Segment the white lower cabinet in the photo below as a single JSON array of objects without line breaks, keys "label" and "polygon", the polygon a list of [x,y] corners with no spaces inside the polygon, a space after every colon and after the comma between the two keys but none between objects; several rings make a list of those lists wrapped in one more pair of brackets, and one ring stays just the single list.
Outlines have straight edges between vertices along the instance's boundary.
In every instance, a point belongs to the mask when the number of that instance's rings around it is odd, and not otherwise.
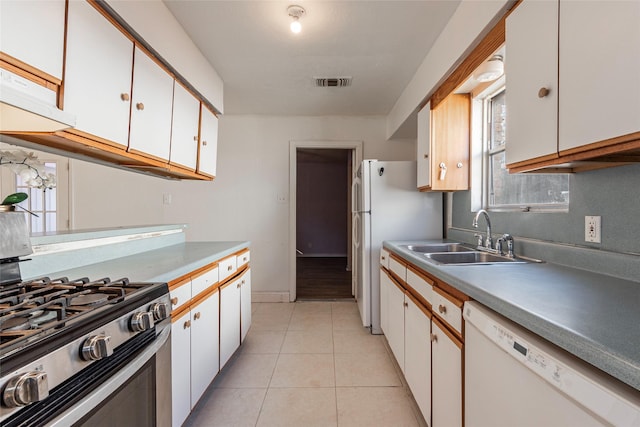
[{"label": "white lower cabinet", "polygon": [[241,277],[240,289],[241,317],[241,343],[243,342],[250,328],[252,315],[251,310],[251,273],[249,269]]},{"label": "white lower cabinet", "polygon": [[181,426],[191,412],[191,377],[190,354],[191,348],[190,311],[187,310],[181,317],[172,319],[171,340],[171,347],[172,359],[171,363],[172,393],[172,424],[174,427]]},{"label": "white lower cabinet", "polygon": [[388,329],[386,336],[390,347],[403,373],[405,372],[405,328],[404,324],[405,308],[405,298],[404,291],[394,282],[390,281],[390,285],[387,290],[388,308]]},{"label": "white lower cabinet", "polygon": [[437,427],[441,426],[452,427],[462,427],[462,343],[448,332],[444,325],[434,318],[432,324],[431,348],[432,352],[432,426]]},{"label": "white lower cabinet", "polygon": [[239,276],[233,280],[221,286],[220,297],[220,368],[221,370],[238,348],[245,337],[251,323],[251,290],[250,269],[247,269]]},{"label": "white lower cabinet", "polygon": [[431,315],[428,309],[406,294],[405,321],[405,377],[417,404],[426,422],[431,426],[431,344],[430,340],[431,322]]}]

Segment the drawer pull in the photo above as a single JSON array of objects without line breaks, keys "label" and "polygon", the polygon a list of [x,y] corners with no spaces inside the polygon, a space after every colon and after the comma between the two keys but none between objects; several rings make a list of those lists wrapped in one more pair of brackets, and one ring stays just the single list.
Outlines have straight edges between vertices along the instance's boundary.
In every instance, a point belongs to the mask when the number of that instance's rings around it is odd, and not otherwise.
[{"label": "drawer pull", "polygon": [[183,328],[185,329],[190,328],[191,324],[191,320],[188,320],[184,322]]},{"label": "drawer pull", "polygon": [[430,336],[431,343],[432,342],[437,342],[437,335],[432,333]]},{"label": "drawer pull", "polygon": [[177,305],[178,303],[178,298],[176,297],[174,297],[170,299],[171,304],[173,305]]},{"label": "drawer pull", "polygon": [[140,102],[136,104],[136,109],[141,111],[144,110],[144,104],[141,102]]},{"label": "drawer pull", "polygon": [[231,271],[233,268],[231,265],[227,267],[227,271]]},{"label": "drawer pull", "polygon": [[550,92],[551,91],[547,88],[543,87],[539,89],[538,96],[539,98],[543,98],[547,96]]},{"label": "drawer pull", "polygon": [[126,101],[125,102],[130,100],[130,97],[128,93],[121,93],[120,97],[122,101]]},{"label": "drawer pull", "polygon": [[194,320],[196,320],[200,319],[201,315],[201,314],[202,313],[198,312],[194,314]]},{"label": "drawer pull", "polygon": [[440,304],[438,308],[438,311],[442,314],[446,314],[446,306]]}]

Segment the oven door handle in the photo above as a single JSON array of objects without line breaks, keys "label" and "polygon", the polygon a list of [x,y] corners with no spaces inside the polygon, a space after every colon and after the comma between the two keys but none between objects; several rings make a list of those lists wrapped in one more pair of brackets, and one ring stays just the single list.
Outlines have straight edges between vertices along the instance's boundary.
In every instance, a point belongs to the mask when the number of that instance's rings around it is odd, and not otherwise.
[{"label": "oven door handle", "polygon": [[129,379],[153,357],[168,340],[171,332],[171,326],[167,325],[157,336],[151,345],[143,350],[139,355],[113,376],[102,384],[94,391],[49,423],[48,426],[65,427],[74,424],[112,394]]}]

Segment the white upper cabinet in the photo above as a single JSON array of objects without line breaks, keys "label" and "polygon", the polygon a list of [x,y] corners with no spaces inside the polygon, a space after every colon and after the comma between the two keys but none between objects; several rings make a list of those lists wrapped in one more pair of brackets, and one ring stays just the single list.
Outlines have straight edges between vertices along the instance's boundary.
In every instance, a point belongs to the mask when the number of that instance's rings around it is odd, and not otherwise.
[{"label": "white upper cabinet", "polygon": [[195,171],[196,167],[198,144],[199,114],[200,102],[180,84],[174,81],[174,90],[173,111],[171,139],[170,162],[187,168]]},{"label": "white upper cabinet", "polygon": [[135,51],[130,132],[129,141],[129,151],[140,153],[164,161],[169,161],[171,133],[173,88],[173,78],[143,51],[136,47]]},{"label": "white upper cabinet", "polygon": [[125,147],[128,143],[133,49],[133,43],[128,39],[96,10],[85,1],[69,1],[68,6],[68,19],[66,65],[64,84],[64,110],[76,115],[76,129],[95,135]]},{"label": "white upper cabinet", "polygon": [[430,146],[431,112],[430,103],[428,103],[418,112],[417,121],[417,188],[428,187],[431,185],[430,178],[430,162],[429,158],[430,150]]},{"label": "white upper cabinet", "polygon": [[559,152],[584,145],[640,131],[640,1],[560,1],[559,68],[560,89],[559,110]]},{"label": "white upper cabinet", "polygon": [[506,152],[507,165],[544,156],[557,154],[558,94],[558,3],[553,1],[528,1],[524,0],[509,16],[506,22],[506,52],[505,63],[507,112],[508,116],[506,134],[507,141]]},{"label": "white upper cabinet", "polygon": [[198,160],[198,172],[201,173],[212,176],[216,176],[217,150],[218,128],[218,118],[207,108],[202,105],[201,116],[201,136]]},{"label": "white upper cabinet", "polygon": [[38,1],[21,0],[19,1],[1,1],[0,6],[0,51],[62,81],[65,14],[65,0]]}]

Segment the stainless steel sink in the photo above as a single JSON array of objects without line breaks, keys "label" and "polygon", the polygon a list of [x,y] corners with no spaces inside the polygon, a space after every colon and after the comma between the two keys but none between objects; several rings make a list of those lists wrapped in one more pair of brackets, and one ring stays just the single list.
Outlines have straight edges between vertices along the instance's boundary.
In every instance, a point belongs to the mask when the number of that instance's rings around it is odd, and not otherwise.
[{"label": "stainless steel sink", "polygon": [[518,259],[510,258],[494,254],[483,252],[472,251],[470,252],[444,253],[425,253],[424,256],[428,259],[438,264],[451,265],[487,264],[506,263],[524,263],[525,261]]},{"label": "stainless steel sink", "polygon": [[423,254],[430,253],[464,252],[468,252],[473,251],[473,249],[466,247],[459,243],[433,243],[435,244],[413,245],[407,245],[406,247],[411,251]]}]

